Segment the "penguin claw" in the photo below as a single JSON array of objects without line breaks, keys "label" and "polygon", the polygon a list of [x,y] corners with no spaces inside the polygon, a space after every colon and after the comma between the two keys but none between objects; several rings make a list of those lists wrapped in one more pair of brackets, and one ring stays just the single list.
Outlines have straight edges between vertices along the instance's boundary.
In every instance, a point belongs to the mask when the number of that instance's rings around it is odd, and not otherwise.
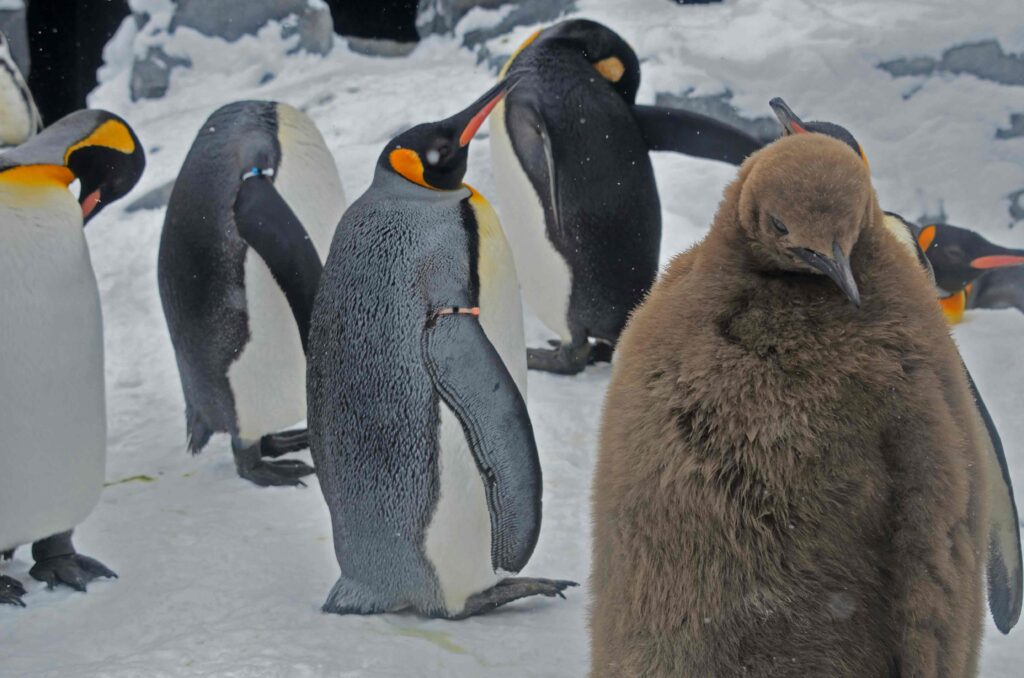
[{"label": "penguin claw", "polygon": [[527,348],[527,363],[528,369],[566,375],[573,375],[582,372],[590,362],[591,346],[587,341],[577,347],[557,342],[557,348],[547,349]]},{"label": "penguin claw", "polygon": [[46,584],[48,589],[53,589],[58,585],[64,585],[81,592],[86,592],[88,583],[98,578],[118,578],[115,573],[97,560],[77,553],[57,556],[38,561],[32,568],[29,573],[32,577]]},{"label": "penguin claw", "polygon": [[515,577],[502,580],[486,591],[475,594],[468,599],[464,611],[460,614],[451,618],[460,619],[486,612],[521,598],[537,595],[566,598],[563,592],[566,588],[578,586],[576,582],[565,580],[555,580],[539,578],[524,578]]}]

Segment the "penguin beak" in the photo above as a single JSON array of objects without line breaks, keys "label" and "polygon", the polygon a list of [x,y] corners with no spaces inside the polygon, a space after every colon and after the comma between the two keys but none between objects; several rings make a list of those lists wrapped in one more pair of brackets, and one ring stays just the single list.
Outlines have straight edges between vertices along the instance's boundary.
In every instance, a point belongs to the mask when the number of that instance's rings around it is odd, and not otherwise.
[{"label": "penguin beak", "polygon": [[970,262],[970,268],[978,270],[986,270],[1016,266],[1024,264],[1024,255],[1018,250],[1006,250],[998,254],[988,255],[976,258]]},{"label": "penguin beak", "polygon": [[775,97],[768,103],[777,117],[784,130],[784,135],[800,134],[809,133],[802,121],[785,102],[781,97]]},{"label": "penguin beak", "polygon": [[507,93],[511,90],[515,83],[510,83],[507,79],[500,82],[462,112],[453,117],[457,125],[461,125],[462,130],[459,136],[459,144],[461,148],[467,146],[488,116]]},{"label": "penguin beak", "polygon": [[99,189],[97,189],[81,197],[79,202],[82,210],[83,224],[88,222],[94,212],[101,202],[101,193]]},{"label": "penguin beak", "polygon": [[843,252],[837,241],[833,241],[833,254],[831,258],[806,248],[791,248],[792,252],[805,262],[833,280],[855,306],[860,307],[861,303],[859,291],[850,266],[849,259]]}]

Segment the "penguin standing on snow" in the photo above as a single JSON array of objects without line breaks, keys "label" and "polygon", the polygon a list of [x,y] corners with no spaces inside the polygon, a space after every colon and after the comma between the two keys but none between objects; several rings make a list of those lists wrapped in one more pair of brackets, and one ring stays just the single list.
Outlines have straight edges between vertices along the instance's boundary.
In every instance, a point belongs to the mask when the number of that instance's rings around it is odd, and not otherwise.
[{"label": "penguin standing on snow", "polygon": [[[982,435],[976,442],[986,457],[989,534],[987,571],[990,609],[995,624],[1005,635],[1018,622],[1024,597],[1024,574],[1018,514],[1002,440],[970,372],[962,365],[976,406],[970,421],[960,420],[963,431],[980,431]],[[947,321],[958,322],[963,310],[963,301],[956,303],[950,291],[961,287],[958,297],[966,296],[963,288],[976,270],[984,270],[985,264],[1013,266],[1014,251],[996,247],[970,231],[946,225],[933,225],[923,229],[894,212],[883,212],[883,225],[925,272],[930,282],[939,290],[940,306]],[[842,142],[855,151],[867,168],[867,158],[858,141],[847,129],[834,123],[800,120],[780,97],[769,102],[788,135],[811,133],[824,134]],[[941,248],[934,247],[937,231],[946,234]],[[971,268],[975,261],[979,268]],[[984,260],[989,255],[995,260]]]},{"label": "penguin standing on snow", "polygon": [[514,264],[497,217],[482,195],[463,183],[470,140],[507,89],[502,82],[462,112],[447,119],[414,127],[392,140],[380,155],[371,187],[348,209],[336,232],[313,313],[308,379],[310,443],[320,484],[332,516],[335,549],[341,573],[323,608],[327,612],[367,614],[410,609],[431,616],[463,619],[529,595],[559,595],[572,582],[506,576],[524,568],[538,539],[541,515],[541,470],[525,399],[526,369],[521,304]]},{"label": "penguin standing on snow", "polygon": [[258,485],[298,485],[313,469],[299,460],[264,461],[308,446],[306,430],[279,431],[306,418],[305,355],[313,299],[333,231],[346,205],[336,166],[318,130],[306,115],[283,103],[245,100],[224,106],[209,117],[189,151],[170,197],[159,250],[158,275],[161,298],[180,373],[186,407],[186,423],[190,450],[198,454],[214,432],[229,432],[239,475]]},{"label": "penguin standing on snow", "polygon": [[982,571],[988,542],[984,434],[955,345],[934,302],[934,289],[884,227],[867,168],[840,143],[823,135],[809,134],[780,139],[749,159],[728,188],[707,238],[674,261],[623,335],[606,404],[594,494],[595,526],[592,631],[594,676],[696,676],[971,676],[976,674],[983,615]]},{"label": "penguin standing on snow", "polygon": [[[52,587],[60,583],[82,591],[95,577],[114,577],[114,573],[94,559],[76,553],[71,541],[72,529],[88,516],[98,499],[105,479],[106,429],[102,323],[99,294],[82,227],[106,205],[127,193],[141,176],[145,163],[142,147],[125,120],[104,111],[88,110],[70,114],[27,142],[0,155],[0,314],[3,318],[0,360],[0,429],[5,439],[0,456],[0,551],[9,557],[17,546],[31,542],[35,563],[29,574]],[[0,603],[23,605],[24,588],[16,580],[0,575]],[[67,185],[78,179],[82,190],[77,203]]]},{"label": "penguin standing on snow", "polygon": [[[661,212],[649,150],[669,150],[738,164],[762,144],[745,133],[707,117],[675,109],[633,105],[640,80],[639,59],[628,44],[607,27],[589,20],[570,20],[533,34],[505,64],[501,75],[518,78],[518,84],[496,111],[491,126],[491,144],[496,186],[527,302],[548,328],[558,333],[560,341],[554,349],[529,349],[529,368],[568,374],[577,373],[596,358],[607,359],[631,311],[645,295],[657,274],[661,234]],[[591,337],[603,346],[592,354]]]},{"label": "penguin standing on snow", "polygon": [[11,53],[8,38],[0,31],[0,146],[15,146],[23,143],[42,129],[42,119],[26,82]]}]

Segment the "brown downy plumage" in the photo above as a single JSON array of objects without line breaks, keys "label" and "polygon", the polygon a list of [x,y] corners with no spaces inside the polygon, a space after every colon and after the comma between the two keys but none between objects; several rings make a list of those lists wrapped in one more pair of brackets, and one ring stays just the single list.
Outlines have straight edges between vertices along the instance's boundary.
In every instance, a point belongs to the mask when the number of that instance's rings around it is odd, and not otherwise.
[{"label": "brown downy plumage", "polygon": [[726,193],[707,239],[676,259],[622,334],[605,411],[593,501],[595,523],[591,613],[593,676],[800,676],[856,677],[973,676],[976,670],[983,606],[984,479],[973,406],[961,363],[923,271],[906,263],[902,245],[887,231],[865,166],[841,143],[819,134],[781,139],[748,159]]}]

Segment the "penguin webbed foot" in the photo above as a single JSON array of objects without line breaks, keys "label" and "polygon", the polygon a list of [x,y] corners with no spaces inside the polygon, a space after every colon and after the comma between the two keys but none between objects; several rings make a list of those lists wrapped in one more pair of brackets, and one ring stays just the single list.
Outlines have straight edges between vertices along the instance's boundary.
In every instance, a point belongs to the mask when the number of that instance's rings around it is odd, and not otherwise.
[{"label": "penguin webbed foot", "polygon": [[26,593],[24,586],[16,579],[2,575],[0,575],[0,604],[6,604],[21,607],[26,606],[22,598]]},{"label": "penguin webbed foot", "polygon": [[563,591],[567,588],[578,586],[576,582],[565,580],[557,580],[538,578],[527,578],[513,577],[502,580],[491,588],[471,596],[467,601],[463,612],[452,619],[462,619],[472,616],[482,614],[519,599],[536,595],[565,598]]},{"label": "penguin webbed foot", "polygon": [[52,536],[34,543],[31,551],[36,564],[28,572],[33,578],[46,584],[49,589],[53,589],[58,585],[64,585],[81,592],[86,592],[87,584],[98,578],[118,578],[115,573],[99,561],[76,552],[71,542],[71,531]]},{"label": "penguin webbed foot", "polygon": [[[264,455],[265,446],[264,442],[269,436],[265,436],[260,441],[248,447],[243,448],[233,445],[236,466],[239,476],[260,487],[283,486],[293,486],[306,487],[301,478],[314,473],[314,468],[300,460],[287,459],[274,461],[263,461],[262,456],[278,456],[274,454]],[[276,452],[276,448],[270,447],[271,452]],[[278,454],[285,454],[284,450]]]},{"label": "penguin webbed foot", "polygon": [[588,364],[593,364],[592,355],[597,352],[587,340],[577,346],[556,341],[549,341],[553,349],[527,348],[527,363],[528,369],[566,375],[574,375],[583,371]]}]

